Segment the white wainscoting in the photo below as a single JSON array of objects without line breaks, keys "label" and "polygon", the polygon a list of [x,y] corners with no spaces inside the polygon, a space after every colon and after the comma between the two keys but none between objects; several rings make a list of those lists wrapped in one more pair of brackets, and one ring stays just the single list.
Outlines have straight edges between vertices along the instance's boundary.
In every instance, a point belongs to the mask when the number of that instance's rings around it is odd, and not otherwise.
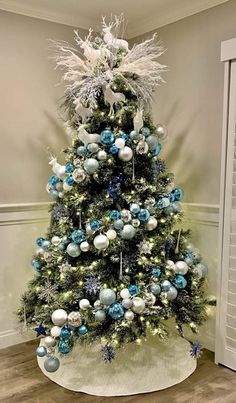
[{"label": "white wainscoting", "polygon": [[[34,242],[37,237],[44,234],[48,225],[49,219],[48,211],[49,203],[30,203],[26,204],[10,204],[0,205],[0,233],[1,255],[0,288],[0,307],[1,311],[0,322],[0,348],[19,343],[35,337],[33,332],[23,332],[15,314],[19,305],[19,300],[22,293],[25,289],[28,281],[31,279],[33,272],[30,262],[32,253],[35,249]],[[210,294],[216,294],[217,258],[218,218],[219,207],[216,205],[211,205],[183,203],[185,214],[183,226],[192,228],[193,232],[193,242],[201,251],[209,267],[209,272],[208,281]],[[215,322],[213,316],[202,329],[199,335],[200,341],[209,349],[214,350],[214,344]]]}]

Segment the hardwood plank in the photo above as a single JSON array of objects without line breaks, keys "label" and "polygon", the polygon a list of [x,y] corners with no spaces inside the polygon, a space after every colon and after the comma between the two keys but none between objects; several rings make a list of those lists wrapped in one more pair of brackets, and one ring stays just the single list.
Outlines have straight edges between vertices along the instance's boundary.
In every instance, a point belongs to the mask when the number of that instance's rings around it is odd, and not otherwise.
[{"label": "hardwood plank", "polygon": [[7,403],[67,403],[71,402],[90,403],[201,403],[236,403],[236,376],[235,372],[222,366],[218,366],[214,364],[214,356],[212,352],[205,350],[203,356],[199,361],[197,370],[190,377],[180,384],[162,391],[147,394],[119,397],[98,397],[69,391],[57,385],[44,376],[38,367],[35,355],[35,349],[38,344],[38,340],[28,342],[0,350],[0,402]]}]

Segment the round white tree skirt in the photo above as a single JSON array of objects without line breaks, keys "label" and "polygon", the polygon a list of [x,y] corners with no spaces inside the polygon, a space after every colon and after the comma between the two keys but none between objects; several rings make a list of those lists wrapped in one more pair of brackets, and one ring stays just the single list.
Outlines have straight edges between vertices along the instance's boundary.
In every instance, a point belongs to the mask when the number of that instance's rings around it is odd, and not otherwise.
[{"label": "round white tree skirt", "polygon": [[[63,356],[57,355],[60,360],[60,367],[55,373],[48,373],[44,368],[45,357],[37,357],[39,366],[43,373],[54,382],[63,387],[73,391],[84,392],[88,394],[100,396],[110,396],[131,395],[156,391],[167,388],[181,382],[192,374],[196,368],[196,360],[190,356],[190,344],[178,335],[172,334],[167,342],[160,342],[157,337],[150,337],[140,345],[133,343],[129,343],[123,348],[117,349],[116,356],[112,363],[104,363],[101,356],[101,344],[94,344],[87,346],[75,345],[72,352],[67,356]],[[41,339],[40,345],[44,345],[44,340]]]}]

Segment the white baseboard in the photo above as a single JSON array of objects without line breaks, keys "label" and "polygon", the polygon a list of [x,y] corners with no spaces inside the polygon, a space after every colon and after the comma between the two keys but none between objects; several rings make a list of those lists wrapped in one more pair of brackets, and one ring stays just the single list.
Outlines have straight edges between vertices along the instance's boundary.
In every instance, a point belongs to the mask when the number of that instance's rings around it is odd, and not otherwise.
[{"label": "white baseboard", "polygon": [[8,347],[12,345],[20,344],[20,343],[35,339],[35,332],[29,330],[22,332],[19,330],[14,329],[10,329],[5,331],[0,332],[0,348],[4,348]]}]

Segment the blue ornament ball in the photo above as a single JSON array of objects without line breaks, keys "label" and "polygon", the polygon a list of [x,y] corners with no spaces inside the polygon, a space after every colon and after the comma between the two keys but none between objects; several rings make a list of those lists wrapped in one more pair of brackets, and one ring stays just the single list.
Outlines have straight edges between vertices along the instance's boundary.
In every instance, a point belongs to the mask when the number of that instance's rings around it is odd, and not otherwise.
[{"label": "blue ornament ball", "polygon": [[130,132],[130,139],[133,140],[138,140],[140,138],[140,134],[138,133],[139,132],[134,130]]},{"label": "blue ornament ball", "polygon": [[74,184],[74,180],[72,176],[68,176],[65,181],[67,185],[72,186]]},{"label": "blue ornament ball", "polygon": [[96,172],[99,167],[99,162],[94,158],[87,158],[89,159],[85,160],[84,164],[84,168],[85,170],[88,174],[92,174]]},{"label": "blue ornament ball", "polygon": [[202,263],[198,263],[197,265],[196,263],[196,268],[199,270],[201,270],[203,278],[207,273],[208,271],[208,267],[204,264]]},{"label": "blue ornament ball", "polygon": [[184,191],[182,189],[178,188],[177,188],[173,191],[175,198],[176,201],[180,201],[183,200],[184,196]]},{"label": "blue ornament ball", "polygon": [[123,132],[121,133],[121,137],[126,143],[129,139],[129,135]]},{"label": "blue ornament ball", "polygon": [[152,284],[150,288],[152,294],[157,295],[159,295],[161,291],[161,289],[160,285],[156,284]]},{"label": "blue ornament ball", "polygon": [[108,191],[110,197],[115,198],[116,198],[118,193],[118,189],[113,187],[114,186],[109,186]]},{"label": "blue ornament ball", "polygon": [[105,288],[100,291],[99,298],[100,302],[105,305],[110,305],[115,302],[116,298],[116,294],[115,293],[112,289],[106,288]]},{"label": "blue ornament ball", "polygon": [[46,371],[51,373],[57,371],[60,366],[60,362],[58,358],[53,356],[52,356],[48,358],[44,361],[44,367]]},{"label": "blue ornament ball", "polygon": [[154,157],[159,155],[160,152],[162,148],[162,146],[159,142],[154,150],[152,150],[152,154]]},{"label": "blue ornament ball", "polygon": [[155,150],[158,144],[158,139],[155,135],[151,135],[146,138],[146,143],[147,143],[149,148],[151,151]]},{"label": "blue ornament ball", "polygon": [[31,263],[34,268],[37,272],[40,272],[40,270],[42,266],[40,262],[36,259],[32,259]]},{"label": "blue ornament ball", "polygon": [[171,286],[167,292],[167,298],[170,302],[171,301],[177,298],[178,293],[177,289],[173,286]]},{"label": "blue ornament ball", "polygon": [[173,194],[172,192],[168,194],[168,199],[169,197],[170,202],[174,202],[175,201],[175,197],[174,192]]},{"label": "blue ornament ball", "polygon": [[110,214],[110,218],[114,220],[116,220],[120,218],[120,212],[117,210],[112,210]]},{"label": "blue ornament ball", "polygon": [[161,273],[161,271],[159,267],[156,267],[152,268],[152,275],[156,278],[160,277]]},{"label": "blue ornament ball", "polygon": [[106,319],[106,314],[104,310],[98,310],[97,312],[96,310],[95,316],[95,320],[102,322],[103,321]]},{"label": "blue ornament ball", "polygon": [[76,230],[72,232],[71,237],[73,241],[77,244],[79,244],[83,242],[85,239],[86,241],[86,236],[84,231],[82,230]]},{"label": "blue ornament ball", "polygon": [[140,206],[136,203],[132,203],[130,207],[130,212],[133,214],[138,214],[140,210]]},{"label": "blue ornament ball", "polygon": [[95,220],[90,223],[90,227],[93,231],[97,231],[101,226],[101,221],[97,220]]},{"label": "blue ornament ball", "polygon": [[44,238],[40,237],[36,239],[36,244],[40,247],[42,247],[42,245],[45,240]]},{"label": "blue ornament ball", "polygon": [[118,147],[117,147],[114,145],[112,145],[109,150],[110,153],[113,154],[117,154],[119,150]]},{"label": "blue ornament ball", "polygon": [[53,187],[59,182],[60,182],[60,178],[58,176],[54,175],[50,176],[48,180],[48,184]]},{"label": "blue ornament ball", "polygon": [[81,252],[79,247],[76,242],[75,244],[73,241],[73,243],[69,243],[67,247],[66,252],[67,252],[69,256],[73,257],[77,257],[79,256]]},{"label": "blue ornament ball", "polygon": [[75,169],[75,165],[74,167],[73,163],[67,163],[65,166],[65,173],[72,173]]},{"label": "blue ornament ball", "polygon": [[187,283],[187,282],[184,276],[180,274],[178,274],[175,278],[174,282],[174,286],[178,289],[184,289],[186,287]]},{"label": "blue ornament ball", "polygon": [[120,219],[114,221],[114,225],[115,229],[119,230],[123,229],[124,225],[123,221]]},{"label": "blue ornament ball", "polygon": [[88,330],[86,326],[84,325],[80,325],[82,326],[78,327],[77,331],[78,335],[82,336],[87,334],[88,332]]},{"label": "blue ornament ball", "polygon": [[62,354],[67,354],[71,351],[71,347],[68,341],[69,340],[63,340],[63,339],[59,341],[58,346],[58,351]]},{"label": "blue ornament ball", "polygon": [[63,243],[68,243],[69,241],[68,237],[65,235],[64,235],[61,240],[62,240]]},{"label": "blue ornament ball", "polygon": [[108,309],[108,314],[112,319],[117,320],[123,317],[125,311],[123,305],[119,303],[115,302],[116,303],[111,304]]},{"label": "blue ornament ball", "polygon": [[57,200],[59,196],[59,192],[58,191],[53,189],[53,190],[50,191],[50,194],[53,199],[53,200]]},{"label": "blue ornament ball", "polygon": [[130,285],[128,288],[130,295],[131,295],[133,296],[138,294],[139,290],[139,289],[137,285]]},{"label": "blue ornament ball", "polygon": [[50,246],[50,241],[46,240],[44,240],[41,245],[41,246],[44,250],[48,250]]},{"label": "blue ornament ball", "polygon": [[66,245],[64,243],[60,243],[58,246],[59,251],[64,252],[66,248]]},{"label": "blue ornament ball", "polygon": [[146,137],[148,137],[150,134],[150,129],[147,127],[143,127],[142,130],[142,134]]},{"label": "blue ornament ball", "polygon": [[175,202],[171,204],[172,208],[174,212],[178,212],[177,213],[182,211],[182,208],[180,204],[181,203]]},{"label": "blue ornament ball", "polygon": [[113,144],[115,140],[115,136],[113,132],[111,130],[107,129],[106,129],[102,131],[100,135],[100,139],[101,143],[106,144],[104,145],[109,145]]},{"label": "blue ornament ball", "polygon": [[141,221],[147,222],[150,217],[150,214],[148,210],[146,209],[140,209],[139,213],[138,214],[138,219]]},{"label": "blue ornament ball", "polygon": [[62,327],[60,334],[60,337],[64,339],[69,339],[71,335],[71,331],[72,332],[70,328],[66,327]]},{"label": "blue ornament ball", "polygon": [[38,346],[40,347],[37,347],[36,351],[36,355],[40,357],[44,357],[47,353],[47,351],[46,347],[42,346]]},{"label": "blue ornament ball", "polygon": [[87,152],[86,147],[82,146],[79,146],[77,149],[77,154],[80,156],[85,156]]},{"label": "blue ornament ball", "polygon": [[171,286],[171,284],[169,280],[164,280],[161,284],[161,288],[163,292],[165,292],[169,291],[169,290]]}]

